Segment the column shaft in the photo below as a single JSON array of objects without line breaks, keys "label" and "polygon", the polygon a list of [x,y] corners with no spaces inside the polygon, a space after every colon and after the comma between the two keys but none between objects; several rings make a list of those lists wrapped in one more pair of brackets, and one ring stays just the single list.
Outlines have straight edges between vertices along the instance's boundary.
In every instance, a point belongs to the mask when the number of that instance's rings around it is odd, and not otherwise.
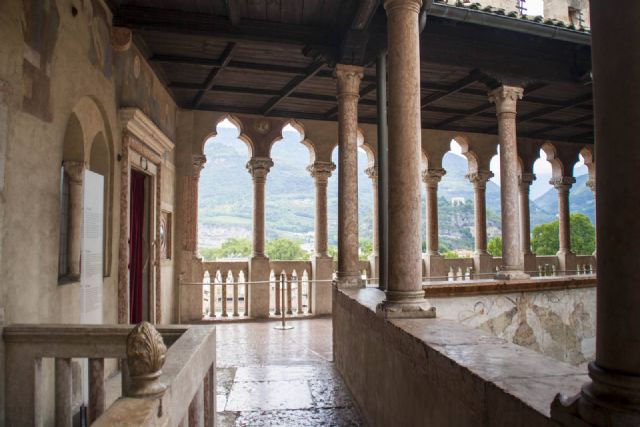
[{"label": "column shaft", "polygon": [[426,191],[426,255],[439,256],[439,234],[438,211],[438,185],[441,179],[446,173],[444,169],[428,169],[423,172],[422,176]]},{"label": "column shaft", "polygon": [[502,256],[504,273],[499,276],[503,278],[525,278],[523,261],[519,236],[521,227],[519,217],[519,177],[516,132],[516,108],[517,100],[522,98],[523,92],[522,88],[507,86],[502,86],[490,92],[489,96],[491,101],[496,103],[496,107],[498,122],[500,149],[501,197],[502,231]]},{"label": "column shaft", "polygon": [[466,175],[466,176],[474,186],[474,200],[475,246],[475,255],[487,254],[487,236],[486,213],[486,185],[489,179],[495,175],[489,171],[477,171]]},{"label": "column shaft", "polygon": [[64,169],[69,181],[68,229],[67,246],[67,276],[72,280],[80,280],[81,249],[83,214],[83,180],[84,164],[80,162],[64,161]]},{"label": "column shaft", "polygon": [[520,233],[521,243],[521,250],[523,254],[531,254],[530,232],[530,202],[529,193],[531,184],[535,179],[535,175],[529,173],[521,175],[519,188],[520,192],[520,217],[521,229]]},{"label": "column shaft", "polygon": [[338,64],[335,71],[337,79],[339,166],[338,185],[339,189],[338,212],[338,279],[342,286],[359,286],[358,249],[358,206],[357,155],[358,111],[359,88],[362,77],[362,67]]},{"label": "column shaft", "polygon": [[253,180],[253,257],[259,256],[260,257],[265,255],[265,193],[266,177],[273,164],[271,158],[261,157],[253,157],[246,165],[247,169],[252,176]]},{"label": "column shaft", "polygon": [[570,189],[573,183],[575,183],[575,178],[571,177],[563,177],[554,179],[549,182],[557,188],[558,200],[559,235],[559,253],[563,254],[571,252],[570,229],[570,218],[569,195]]},{"label": "column shaft", "polygon": [[315,180],[316,192],[315,232],[315,251],[317,256],[326,257],[328,250],[328,231],[327,208],[327,192],[328,180],[332,173],[336,167],[332,162],[325,162],[317,161],[307,167],[307,169]]}]

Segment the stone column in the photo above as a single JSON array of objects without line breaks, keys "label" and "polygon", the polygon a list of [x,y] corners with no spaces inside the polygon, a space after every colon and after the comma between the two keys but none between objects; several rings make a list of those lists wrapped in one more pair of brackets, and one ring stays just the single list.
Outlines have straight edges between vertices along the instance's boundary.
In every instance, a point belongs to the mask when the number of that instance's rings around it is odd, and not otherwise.
[{"label": "stone column", "polygon": [[530,196],[529,198],[531,184],[536,178],[535,174],[531,173],[523,173],[519,179],[520,203],[520,220],[521,228],[520,232],[521,242],[521,251],[523,255],[524,266],[525,272],[536,270],[536,259],[531,250],[531,241],[530,237],[531,233],[530,220]]},{"label": "stone column", "polygon": [[419,30],[418,15],[422,4],[422,0],[384,0],[387,17],[388,51],[388,130],[389,187],[388,280],[385,301],[377,308],[380,314],[387,317],[435,317],[435,309],[429,308],[422,289],[422,269],[420,225],[421,221],[420,202],[421,146],[420,78]]},{"label": "stone column", "polygon": [[[594,204],[597,205],[597,202],[595,177],[590,177],[586,183],[586,186],[590,188],[593,193],[594,197]],[[594,249],[593,255],[594,259],[594,263],[597,256],[597,232],[596,234],[596,249]],[[594,214],[594,222],[597,222],[597,219],[595,211]]]},{"label": "stone column", "polygon": [[447,172],[443,169],[428,169],[422,172],[422,179],[425,184],[426,192],[426,252],[423,257],[425,264],[427,277],[440,277],[445,275],[443,259],[439,251],[439,234],[438,211],[438,185],[442,178]]},{"label": "stone column", "polygon": [[473,184],[474,190],[475,247],[474,256],[474,268],[476,273],[492,273],[492,257],[487,250],[487,235],[486,212],[486,187],[488,180],[495,175],[490,171],[477,171],[466,175],[466,178]]},{"label": "stone column", "polygon": [[552,418],[567,426],[640,426],[640,340],[637,335],[640,328],[640,270],[637,265],[640,251],[640,222],[637,218],[640,204],[640,195],[638,191],[640,147],[635,141],[640,133],[640,55],[640,28],[637,24],[637,18],[640,14],[640,2],[629,0],[618,1],[613,9],[607,0],[591,0],[592,47],[595,115],[596,165],[598,270],[596,342],[596,357],[589,367],[591,382],[583,386],[581,393],[573,399],[557,398],[552,405],[551,412]]},{"label": "stone column", "polygon": [[[182,198],[184,225],[181,264],[182,280],[189,282],[201,282],[203,278],[202,264],[198,256],[198,202],[199,182],[200,174],[206,162],[206,157],[202,155],[192,155],[188,171],[189,175],[183,177]],[[203,311],[202,286],[190,285],[181,287],[179,291],[180,316],[183,321],[201,320]]]},{"label": "stone column", "polygon": [[378,198],[378,172],[377,167],[373,166],[366,169],[365,172],[370,179],[371,179],[373,199],[372,208],[372,252],[369,257],[369,261],[371,266],[371,274],[377,281],[379,278],[379,231]]},{"label": "stone column", "polygon": [[80,280],[80,267],[83,213],[83,183],[84,163],[72,161],[64,161],[63,164],[65,173],[68,177],[69,181],[68,229],[67,246],[67,276],[69,280],[76,281]]},{"label": "stone column", "polygon": [[569,195],[571,186],[576,182],[575,177],[560,177],[550,179],[550,184],[556,188],[558,195],[558,208],[559,230],[559,250],[557,254],[560,270],[569,273],[576,269],[576,265],[575,254],[571,251],[570,230],[570,218]]},{"label": "stone column", "polygon": [[249,282],[265,282],[261,283],[249,285],[249,315],[256,318],[264,318],[269,316],[269,285],[265,283],[269,281],[270,272],[269,261],[265,254],[265,193],[266,177],[270,169],[273,165],[273,161],[267,157],[253,157],[247,163],[246,168],[252,176],[253,182],[253,253],[249,265]]},{"label": "stone column", "polygon": [[523,89],[519,87],[507,86],[502,86],[489,92],[489,100],[495,103],[498,122],[500,150],[501,197],[503,270],[497,275],[497,279],[524,279],[529,277],[524,271],[524,263],[521,255],[519,210],[519,177],[516,135],[516,102],[523,97]]},{"label": "stone column", "polygon": [[358,111],[359,88],[363,73],[363,67],[338,64],[335,71],[337,79],[338,123],[339,164],[338,185],[339,189],[338,212],[338,286],[343,287],[360,287],[361,283],[358,265],[359,258],[358,229],[358,210],[357,153]]},{"label": "stone column", "polygon": [[328,180],[337,166],[332,162],[317,161],[307,167],[307,169],[315,180],[316,184],[316,205],[315,228],[315,254],[311,257],[313,281],[311,285],[311,311],[315,314],[324,314],[331,313],[332,307],[331,281],[333,273],[333,260],[328,254],[328,236],[327,205],[327,190]]}]

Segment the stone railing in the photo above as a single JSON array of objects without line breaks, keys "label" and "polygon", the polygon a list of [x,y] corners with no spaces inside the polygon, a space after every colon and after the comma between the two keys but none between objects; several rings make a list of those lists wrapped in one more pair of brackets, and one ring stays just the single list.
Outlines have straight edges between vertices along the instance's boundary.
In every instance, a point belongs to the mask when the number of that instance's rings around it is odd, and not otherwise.
[{"label": "stone railing", "polygon": [[226,261],[216,262],[208,261],[202,263],[203,269],[203,296],[204,316],[214,318],[218,316],[224,317],[228,317],[230,310],[233,317],[243,316],[248,317],[248,298],[249,292],[247,283],[248,281],[248,261]]},{"label": "stone railing", "polygon": [[[145,322],[134,327],[130,325],[11,325],[4,328],[6,393],[6,426],[37,426],[42,425],[73,426],[72,398],[76,384],[72,361],[88,360],[88,387],[88,404],[87,425],[102,426],[120,425],[125,426],[215,426],[215,329],[210,326],[164,326],[157,329]],[[122,396],[106,409],[105,381],[105,359],[118,359],[122,374]],[[48,400],[52,396],[45,393],[48,370],[42,366],[45,359],[54,359],[55,383],[54,411]]]},{"label": "stone railing", "polygon": [[280,316],[284,310],[287,315],[303,315],[312,313],[312,263],[309,261],[275,261],[268,262],[271,270],[270,287],[270,310],[273,315]]}]

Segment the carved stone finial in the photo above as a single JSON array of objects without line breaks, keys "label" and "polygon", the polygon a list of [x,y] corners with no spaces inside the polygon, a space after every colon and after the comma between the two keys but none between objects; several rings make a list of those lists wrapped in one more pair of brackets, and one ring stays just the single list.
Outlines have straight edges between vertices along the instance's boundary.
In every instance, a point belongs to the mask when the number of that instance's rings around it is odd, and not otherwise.
[{"label": "carved stone finial", "polygon": [[147,322],[143,321],[135,326],[127,337],[127,343],[126,350],[128,367],[131,381],[129,389],[127,391],[127,396],[132,397],[148,397],[160,395],[166,390],[167,385],[162,383],[158,380],[162,372],[161,369],[165,362],[167,349],[161,336],[154,326]]}]

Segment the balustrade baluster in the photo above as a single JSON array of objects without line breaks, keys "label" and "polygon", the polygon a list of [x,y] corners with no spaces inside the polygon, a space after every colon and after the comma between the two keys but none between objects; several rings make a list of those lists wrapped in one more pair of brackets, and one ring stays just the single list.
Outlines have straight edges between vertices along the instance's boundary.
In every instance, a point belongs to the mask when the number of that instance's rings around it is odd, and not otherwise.
[{"label": "balustrade baluster", "polygon": [[55,427],[72,427],[72,379],[71,358],[55,358]]},{"label": "balustrade baluster", "polygon": [[90,424],[94,422],[104,412],[106,404],[105,399],[104,365],[104,358],[90,358],[89,361],[89,416],[88,414]]},{"label": "balustrade baluster", "polygon": [[287,277],[286,298],[286,313],[289,314],[293,314],[292,307],[292,277],[289,273],[286,277]]},{"label": "balustrade baluster", "polygon": [[[233,289],[232,287],[233,293],[233,314],[234,318],[239,316],[238,305],[239,300],[238,289],[238,282],[237,278],[234,278],[233,281]],[[232,277],[233,279],[233,274]]]},{"label": "balustrade baluster", "polygon": [[228,317],[227,308],[227,284],[229,272],[226,273],[228,274],[223,274],[222,277],[221,289],[222,299],[221,297],[222,312],[221,316],[224,317]]},{"label": "balustrade baluster", "polygon": [[456,275],[456,280],[458,281],[462,281],[464,277],[462,271],[461,267],[458,267],[458,269]]},{"label": "balustrade baluster", "polygon": [[312,314],[312,301],[313,303],[312,297],[313,293],[312,292],[312,282],[309,278],[308,272],[305,270],[303,274],[303,280],[306,284],[307,294],[307,306],[308,304],[307,312],[308,314]]},{"label": "balustrade baluster", "polygon": [[302,282],[301,277],[297,277],[297,272],[294,270],[295,279],[297,295],[297,314],[301,315],[302,313],[303,315],[302,304]]},{"label": "balustrade baluster", "polygon": [[280,308],[281,310],[281,285],[283,282],[283,276],[284,272],[282,272],[279,277],[275,280],[275,315],[280,315],[281,313]]},{"label": "balustrade baluster", "polygon": [[244,283],[243,305],[243,316],[248,317],[249,312],[248,308],[249,294],[249,286],[247,283],[246,276],[243,271],[240,273],[242,276],[242,283]]},{"label": "balustrade baluster", "polygon": [[450,267],[447,278],[449,282],[450,281],[454,281],[454,276],[453,267]]}]

